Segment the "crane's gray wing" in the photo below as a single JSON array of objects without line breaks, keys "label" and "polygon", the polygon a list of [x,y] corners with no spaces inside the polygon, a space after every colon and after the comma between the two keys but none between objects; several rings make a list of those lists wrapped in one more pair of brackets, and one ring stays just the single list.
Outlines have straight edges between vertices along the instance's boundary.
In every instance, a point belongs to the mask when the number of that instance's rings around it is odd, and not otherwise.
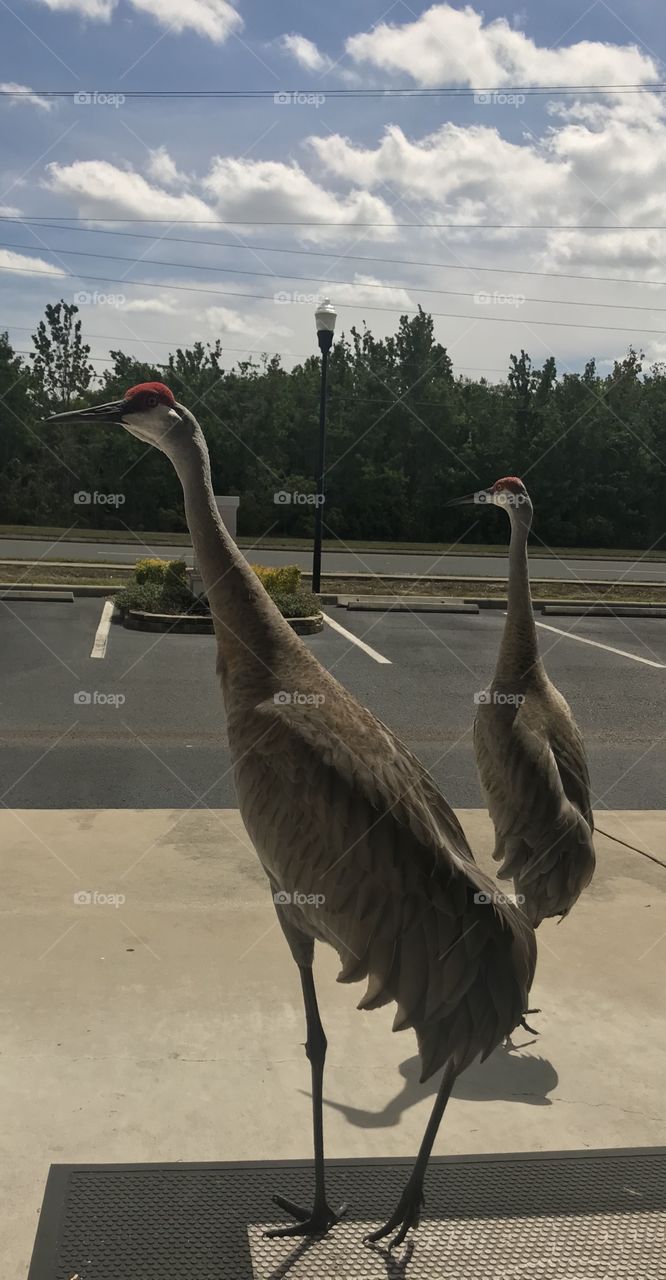
[{"label": "crane's gray wing", "polygon": [[535,925],[547,916],[566,914],[592,877],[594,866],[588,775],[581,741],[577,746],[573,734],[551,722],[546,730],[542,714],[534,714],[534,708],[521,708],[514,718],[506,715],[495,716],[485,708],[479,708],[475,724],[475,746],[481,779],[496,832],[495,860],[501,860],[500,879],[513,878],[518,891],[525,894],[529,917]]},{"label": "crane's gray wing", "polygon": [[393,734],[350,699],[336,699],[322,711],[264,703],[256,708],[256,747],[236,771],[244,821],[269,874],[299,906],[305,929],[337,948],[343,963],[339,981],[369,980],[360,1008],[374,1008],[395,1000],[398,1006],[394,1028],[415,1027],[426,1078],[453,1055],[460,1070],[479,1053],[488,1054],[524,1013],[536,955],[534,935],[519,911],[494,901],[494,883],[476,866],[460,825],[429,774]]}]

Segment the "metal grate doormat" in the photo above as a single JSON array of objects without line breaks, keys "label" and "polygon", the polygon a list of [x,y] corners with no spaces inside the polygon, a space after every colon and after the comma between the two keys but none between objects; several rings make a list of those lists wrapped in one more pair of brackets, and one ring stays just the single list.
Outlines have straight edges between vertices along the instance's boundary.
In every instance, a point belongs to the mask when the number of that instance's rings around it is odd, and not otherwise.
[{"label": "metal grate doormat", "polygon": [[382,1242],[372,1250],[362,1244],[363,1235],[386,1220],[395,1205],[411,1167],[412,1160],[334,1160],[327,1162],[328,1198],[333,1208],[346,1199],[349,1213],[323,1240],[265,1239],[262,1231],[284,1221],[271,1199],[275,1191],[308,1206],[312,1196],[312,1165],[308,1162],[105,1165],[55,1165],[49,1174],[28,1280],[304,1280],[520,1280],[666,1280],[666,1148],[434,1158],[426,1183],[426,1205],[420,1230],[391,1257]]}]

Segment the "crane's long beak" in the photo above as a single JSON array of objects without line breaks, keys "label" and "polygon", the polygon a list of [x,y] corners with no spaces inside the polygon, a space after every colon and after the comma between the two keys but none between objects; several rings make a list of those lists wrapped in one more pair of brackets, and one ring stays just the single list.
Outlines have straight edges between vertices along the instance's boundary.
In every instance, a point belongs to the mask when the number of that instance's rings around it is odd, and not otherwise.
[{"label": "crane's long beak", "polygon": [[489,503],[491,502],[491,498],[486,490],[478,490],[473,493],[451,500],[445,504],[448,507],[456,507]]},{"label": "crane's long beak", "polygon": [[47,424],[58,423],[66,424],[71,423],[84,425],[89,424],[112,424],[121,422],[123,416],[127,411],[127,406],[124,400],[119,400],[76,411],[68,411],[54,415],[44,420]]}]

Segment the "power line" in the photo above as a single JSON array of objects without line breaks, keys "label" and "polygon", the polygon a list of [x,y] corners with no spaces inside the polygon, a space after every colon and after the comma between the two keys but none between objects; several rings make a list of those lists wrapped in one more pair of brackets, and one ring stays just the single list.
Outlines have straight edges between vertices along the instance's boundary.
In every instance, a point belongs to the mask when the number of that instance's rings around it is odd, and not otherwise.
[{"label": "power line", "polygon": [[[202,271],[317,284],[321,286],[341,286],[355,289],[404,290],[413,290],[421,293],[477,299],[482,292],[490,303],[494,296],[479,290],[473,291],[444,289],[425,286],[419,283],[393,282],[387,283],[344,280],[329,278],[322,280],[321,276],[291,275],[281,272],[265,271],[145,258],[60,248],[56,249],[46,246],[25,245],[0,241],[0,248],[52,254],[58,256],[81,256],[133,264],[156,265],[163,267]],[[519,297],[521,302],[559,306],[592,307],[607,309],[666,312],[666,307],[625,303],[596,302],[584,300],[561,299],[499,294],[499,298]],[[279,299],[274,296],[273,300],[281,303],[289,299]]]},{"label": "power line", "polygon": [[[123,286],[142,287],[173,291],[182,291],[213,296],[242,298],[254,301],[269,301],[275,305],[275,295],[254,294],[236,291],[209,289],[187,285],[163,284],[152,281],[93,276],[80,273],[46,272],[22,267],[18,268],[0,266],[0,271],[23,275],[34,275],[59,280],[86,280]],[[550,320],[538,320],[530,318],[526,323],[530,326],[560,327],[570,329],[580,329],[657,335],[666,337],[666,330],[628,326],[612,326]],[[450,313],[431,311],[427,313],[434,318],[449,318],[479,322],[504,323],[520,323],[518,317],[501,317],[484,314],[470,315],[462,313]],[[397,314],[418,315],[418,308],[377,306],[373,304],[343,303],[337,304],[340,309],[371,311]]]},{"label": "power line", "polygon": [[5,89],[0,92],[0,97],[19,99],[41,97],[47,99],[73,99],[79,103],[89,103],[119,96],[124,100],[131,99],[142,100],[161,99],[186,100],[266,100],[285,105],[294,96],[321,96],[351,100],[389,97],[395,99],[451,97],[455,98],[488,97],[490,101],[482,105],[491,105],[493,97],[501,99],[512,95],[535,96],[612,93],[627,94],[664,93],[666,84],[662,82],[653,83],[550,86],[541,85],[495,86],[476,87],[468,86],[451,86],[398,88],[393,86],[369,88],[316,86],[312,88],[266,89],[249,90],[243,89],[183,89],[135,90],[126,88],[102,90],[60,89]]},{"label": "power line", "polygon": [[[100,213],[85,216],[65,215],[32,215],[32,220],[36,217],[47,217],[53,221],[86,222],[94,220],[112,223],[191,225],[236,226],[259,226],[323,228],[339,227],[354,230],[359,228],[416,229],[432,230],[437,229],[474,231],[496,230],[606,232],[613,231],[666,231],[666,224],[643,224],[635,225],[616,223],[612,225],[571,223],[546,224],[540,223],[521,224],[504,222],[488,223],[433,222],[429,221],[389,222],[346,220],[325,221],[316,220],[264,220],[248,217],[240,219],[206,219],[131,217],[110,217]],[[5,216],[1,220],[17,221]]]},{"label": "power line", "polygon": [[[513,267],[473,265],[409,259],[398,259],[377,255],[363,255],[345,252],[345,260],[397,265],[406,265],[476,273],[512,274],[545,279],[562,279],[659,287],[666,287],[666,280],[653,280],[633,279],[629,277],[599,276],[579,273],[545,272]],[[258,253],[271,253],[311,257],[338,258],[337,252],[333,249],[327,251],[263,245],[246,245],[242,243],[164,235],[159,238],[160,243],[170,242]],[[147,233],[61,225],[55,226],[48,222],[0,216],[0,223],[7,222],[46,229],[71,231],[77,234],[88,234],[145,239],[155,243],[155,236]],[[40,246],[29,246],[36,250]]]}]

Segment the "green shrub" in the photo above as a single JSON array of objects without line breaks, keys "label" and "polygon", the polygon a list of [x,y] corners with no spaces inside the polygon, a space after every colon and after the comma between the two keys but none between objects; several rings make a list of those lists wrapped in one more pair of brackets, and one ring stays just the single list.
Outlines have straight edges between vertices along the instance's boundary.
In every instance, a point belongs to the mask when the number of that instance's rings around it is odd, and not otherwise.
[{"label": "green shrub", "polygon": [[136,565],[133,578],[129,582],[115,597],[115,601],[120,609],[135,609],[148,612],[167,613],[183,613],[191,611],[196,601],[187,584],[186,564],[184,560],[164,561],[156,558],[140,560]]},{"label": "green shrub", "polygon": [[298,592],[301,587],[301,571],[297,565],[290,565],[273,567],[254,565],[251,567],[271,597],[275,599],[275,593],[291,593]]},{"label": "green shrub", "polygon": [[302,588],[296,591],[271,591],[271,597],[283,616],[289,618],[313,616],[320,612],[320,602],[315,594]]}]

